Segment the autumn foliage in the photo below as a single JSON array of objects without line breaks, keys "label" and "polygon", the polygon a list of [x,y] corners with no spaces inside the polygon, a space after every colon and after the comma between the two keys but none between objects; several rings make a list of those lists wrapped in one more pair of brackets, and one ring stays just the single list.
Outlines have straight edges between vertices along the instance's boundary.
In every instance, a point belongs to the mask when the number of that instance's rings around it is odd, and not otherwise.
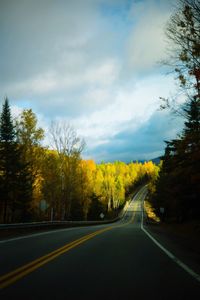
[{"label": "autumn foliage", "polygon": [[[127,164],[122,162],[106,163],[97,164],[92,160],[82,160],[81,153],[80,140],[69,126],[64,127],[64,133],[59,126],[56,126],[56,138],[60,133],[59,139],[56,139],[57,147],[53,149],[49,149],[42,147],[41,143],[44,137],[44,132],[42,128],[38,128],[36,115],[30,110],[24,110],[15,122],[13,122],[8,103],[6,99],[6,105],[7,113],[6,120],[4,114],[5,107],[3,107],[1,118],[1,131],[0,152],[1,156],[0,165],[0,192],[1,196],[0,203],[0,223],[48,220],[99,220],[102,213],[104,218],[111,218],[115,217],[123,206],[136,185],[153,178],[158,171],[158,167],[151,162],[140,163],[136,162]],[[3,140],[5,127],[10,135],[7,141]],[[6,147],[10,147],[9,152],[5,152]]]}]

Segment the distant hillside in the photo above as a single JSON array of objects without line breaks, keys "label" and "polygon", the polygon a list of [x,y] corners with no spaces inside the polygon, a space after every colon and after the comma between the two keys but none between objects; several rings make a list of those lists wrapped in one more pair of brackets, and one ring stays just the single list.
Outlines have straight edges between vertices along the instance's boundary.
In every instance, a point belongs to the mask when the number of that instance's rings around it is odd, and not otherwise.
[{"label": "distant hillside", "polygon": [[159,164],[161,159],[161,157],[157,157],[152,159],[146,160],[134,160],[131,162],[136,162],[143,163],[149,161],[151,161],[155,164]]},{"label": "distant hillside", "polygon": [[157,157],[153,159],[150,160],[154,163],[157,164],[159,164],[160,163],[161,157]]}]

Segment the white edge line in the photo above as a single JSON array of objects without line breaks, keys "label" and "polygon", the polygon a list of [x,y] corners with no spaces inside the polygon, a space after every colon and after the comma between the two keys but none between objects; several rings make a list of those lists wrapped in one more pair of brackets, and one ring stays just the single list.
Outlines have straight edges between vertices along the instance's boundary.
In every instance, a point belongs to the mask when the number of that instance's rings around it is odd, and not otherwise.
[{"label": "white edge line", "polygon": [[67,231],[69,231],[74,230],[78,228],[82,228],[80,227],[75,227],[71,228],[67,228],[55,230],[48,231],[39,233],[35,233],[28,235],[18,237],[9,239],[1,240],[0,239],[0,244],[1,244],[5,243],[19,240],[24,239],[26,239],[39,236],[46,235],[58,232]]},{"label": "white edge line", "polygon": [[189,274],[199,282],[200,282],[200,275],[194,271],[188,266],[180,260],[163,246],[143,227],[143,218],[144,220],[143,213],[143,207],[142,209],[142,213],[141,226],[141,230],[143,230],[143,231],[163,252],[177,264]]},{"label": "white edge line", "polygon": [[[26,239],[34,237],[43,236],[41,235],[46,235],[58,232],[67,231],[69,231],[74,230],[80,228],[84,228],[82,227],[75,227],[71,228],[67,228],[55,230],[48,231],[39,233],[35,233],[14,238],[7,239],[3,240],[0,240],[0,244],[4,244],[5,243],[19,240]],[[141,192],[141,190],[139,190],[133,198],[131,202],[130,203],[135,200],[135,197],[138,196],[139,192]],[[123,219],[126,215],[127,213],[127,209],[124,214]],[[101,226],[106,224],[100,224],[95,227]]]},{"label": "white edge line", "polygon": [[[4,244],[5,243],[19,240],[24,239],[33,238],[31,237],[36,237],[44,235],[52,234],[53,233],[65,231],[69,231],[81,228],[84,228],[82,227],[73,227],[71,228],[66,228],[54,230],[41,232],[39,233],[35,233],[27,235],[25,235],[13,238],[2,240],[0,240],[0,244]],[[130,203],[135,200],[136,196],[141,192],[141,188],[134,196]],[[97,228],[99,227],[97,226],[107,225],[105,224],[100,224],[95,226]],[[124,214],[123,219],[126,215],[127,213],[127,209]],[[90,227],[92,227],[91,225]]]},{"label": "white edge line", "polygon": [[[69,231],[74,230],[80,228],[84,228],[82,227],[73,227],[71,228],[67,228],[55,230],[47,231],[39,233],[35,233],[27,235],[17,237],[3,240],[0,240],[0,244],[3,244],[9,242],[16,241],[24,239],[32,238],[44,235],[52,234],[53,233],[65,231]],[[139,190],[132,200],[131,203],[139,193],[142,190]],[[104,225],[107,225],[105,224],[100,224],[96,226],[94,227],[96,227]],[[126,215],[127,213],[127,209],[124,214],[123,219]],[[91,225],[90,227],[92,227]]]}]

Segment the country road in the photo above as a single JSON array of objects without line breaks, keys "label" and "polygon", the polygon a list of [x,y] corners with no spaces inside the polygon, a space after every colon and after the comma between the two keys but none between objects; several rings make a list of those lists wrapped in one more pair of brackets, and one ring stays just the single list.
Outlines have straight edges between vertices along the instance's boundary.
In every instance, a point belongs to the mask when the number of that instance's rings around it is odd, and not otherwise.
[{"label": "country road", "polygon": [[162,299],[200,299],[200,282],[196,276],[185,269],[168,254],[162,250],[160,246],[148,235],[148,228],[143,227],[142,202],[145,196],[146,191],[143,187],[134,198],[122,220],[113,224],[64,229],[36,234],[0,242],[0,299],[73,299]]}]

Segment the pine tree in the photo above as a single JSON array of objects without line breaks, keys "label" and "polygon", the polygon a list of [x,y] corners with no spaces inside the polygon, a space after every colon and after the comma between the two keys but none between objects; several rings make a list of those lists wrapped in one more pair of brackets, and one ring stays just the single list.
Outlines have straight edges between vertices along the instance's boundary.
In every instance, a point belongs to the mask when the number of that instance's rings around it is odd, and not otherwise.
[{"label": "pine tree", "polygon": [[165,150],[165,154],[163,157],[163,164],[159,179],[157,183],[157,194],[156,198],[158,206],[164,206],[167,211],[168,217],[174,217],[178,220],[181,221],[185,219],[200,217],[200,184],[199,186],[200,178],[200,102],[197,96],[192,98],[185,106],[184,110],[186,119],[185,126],[181,135],[176,139],[167,142],[167,146]]},{"label": "pine tree", "polygon": [[28,169],[26,164],[22,160],[21,149],[17,141],[16,134],[11,115],[8,99],[6,98],[3,106],[0,121],[0,183],[1,205],[2,208],[1,217],[4,223],[18,220],[22,221],[22,215],[25,215],[25,211],[29,210],[28,206],[29,206],[31,198],[32,184],[29,175]]},{"label": "pine tree", "polygon": [[179,0],[180,7],[172,16],[168,24],[167,31],[167,36],[172,45],[172,50],[170,58],[170,63],[174,68],[183,91],[187,99],[186,104],[182,106],[182,114],[185,119],[185,125],[181,134],[176,140],[168,141],[163,160],[163,166],[160,174],[160,178],[157,183],[157,193],[156,198],[158,202],[162,202],[167,211],[168,217],[174,217],[178,220],[182,220],[188,218],[200,217],[200,187],[199,183],[200,179],[200,16],[200,2],[195,0]]},{"label": "pine tree", "polygon": [[185,126],[183,134],[183,138],[187,141],[188,148],[187,150],[189,153],[195,151],[199,150],[200,140],[200,96],[198,100],[195,96],[185,108],[185,112],[186,116]]},{"label": "pine tree", "polygon": [[[183,164],[184,168],[185,182],[187,182],[187,188],[185,192],[187,199],[191,202],[190,206],[190,211],[192,216],[200,216],[200,184],[199,186],[200,178],[200,99],[194,97],[189,104],[185,109],[186,117],[185,127],[183,131],[182,142],[182,147],[184,150],[185,159]],[[186,184],[183,185],[186,187]]]},{"label": "pine tree", "polygon": [[11,117],[11,116],[8,100],[6,97],[5,102],[3,105],[3,108],[1,116],[1,123],[0,132],[1,142],[5,142],[5,143],[9,144],[13,143],[15,136],[13,123]]},{"label": "pine tree", "polygon": [[7,221],[8,210],[11,205],[12,199],[12,191],[14,180],[15,174],[14,170],[16,154],[15,135],[14,128],[12,120],[9,106],[8,99],[5,99],[5,104],[4,102],[0,121],[0,175],[1,173],[0,180],[0,191],[2,203],[3,213],[3,222]]}]

